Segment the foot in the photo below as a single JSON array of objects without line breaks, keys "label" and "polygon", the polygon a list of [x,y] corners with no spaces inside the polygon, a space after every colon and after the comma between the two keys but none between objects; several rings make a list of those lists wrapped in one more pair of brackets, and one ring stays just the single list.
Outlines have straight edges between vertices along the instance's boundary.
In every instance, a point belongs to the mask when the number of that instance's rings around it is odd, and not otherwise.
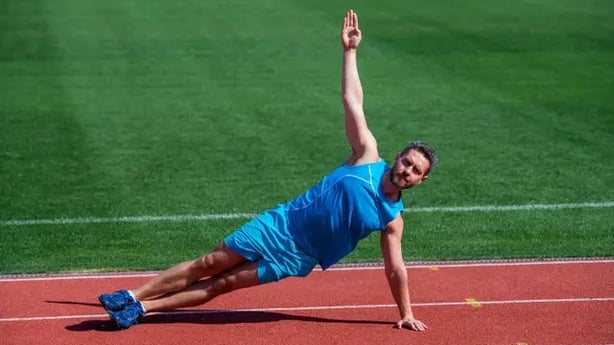
[{"label": "foot", "polygon": [[136,302],[126,306],[125,308],[119,311],[107,311],[112,320],[114,320],[120,329],[126,329],[137,323],[139,318],[145,315],[145,310],[140,302]]},{"label": "foot", "polygon": [[98,300],[107,312],[112,311],[119,311],[128,305],[133,304],[137,302],[137,300],[133,298],[127,290],[120,290],[113,293],[106,294],[102,294],[98,296]]}]

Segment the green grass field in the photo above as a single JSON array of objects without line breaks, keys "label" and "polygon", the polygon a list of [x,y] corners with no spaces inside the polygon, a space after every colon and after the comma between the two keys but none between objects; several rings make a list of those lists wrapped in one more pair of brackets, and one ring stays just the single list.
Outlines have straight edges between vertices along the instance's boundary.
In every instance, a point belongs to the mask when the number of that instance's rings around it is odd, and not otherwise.
[{"label": "green grass field", "polygon": [[[338,38],[343,13],[349,6],[358,11],[364,38],[359,53],[359,66],[365,93],[365,110],[382,155],[391,163],[395,153],[410,139],[422,139],[437,147],[441,163],[428,182],[403,195],[407,208],[521,205],[524,211],[407,212],[404,256],[408,260],[614,256],[614,2],[607,0],[436,1],[273,1],[135,1],[3,0],[0,5],[0,274],[96,270],[159,269],[206,252],[247,219],[111,222],[110,217],[253,214],[299,194],[342,161],[350,153],[344,135],[340,88],[341,49]],[[364,241],[346,261],[379,261],[378,239],[375,235]],[[101,217],[101,222],[57,224],[27,224],[23,221]],[[594,208],[532,209],[531,204],[601,203]]]}]

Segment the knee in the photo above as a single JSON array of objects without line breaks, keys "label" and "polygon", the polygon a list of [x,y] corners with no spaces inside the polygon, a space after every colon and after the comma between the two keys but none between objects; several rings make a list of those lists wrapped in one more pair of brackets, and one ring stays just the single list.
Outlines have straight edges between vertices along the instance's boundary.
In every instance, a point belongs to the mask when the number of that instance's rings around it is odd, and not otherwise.
[{"label": "knee", "polygon": [[202,266],[204,268],[211,268],[215,266],[217,262],[217,259],[215,253],[210,253],[200,258],[200,266]]},{"label": "knee", "polygon": [[206,269],[213,268],[220,265],[224,259],[223,258],[223,250],[224,245],[220,244],[212,251],[205,255],[200,258],[200,266]]},{"label": "knee", "polygon": [[214,294],[219,295],[232,291],[234,288],[232,279],[223,276],[218,278],[212,283],[211,289],[216,293]]},{"label": "knee", "polygon": [[206,275],[214,268],[217,263],[214,253],[209,253],[193,261],[191,265],[191,271],[196,275],[202,276]]}]

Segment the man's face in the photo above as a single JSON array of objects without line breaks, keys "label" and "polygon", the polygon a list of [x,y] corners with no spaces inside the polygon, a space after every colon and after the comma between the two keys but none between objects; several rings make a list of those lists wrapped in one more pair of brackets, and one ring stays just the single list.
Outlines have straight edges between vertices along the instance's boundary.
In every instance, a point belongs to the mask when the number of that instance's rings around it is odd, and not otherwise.
[{"label": "man's face", "polygon": [[390,175],[390,179],[393,184],[400,189],[405,189],[410,188],[418,184],[427,179],[427,172],[430,167],[430,163],[426,157],[416,150],[412,149],[405,154],[398,154]]}]

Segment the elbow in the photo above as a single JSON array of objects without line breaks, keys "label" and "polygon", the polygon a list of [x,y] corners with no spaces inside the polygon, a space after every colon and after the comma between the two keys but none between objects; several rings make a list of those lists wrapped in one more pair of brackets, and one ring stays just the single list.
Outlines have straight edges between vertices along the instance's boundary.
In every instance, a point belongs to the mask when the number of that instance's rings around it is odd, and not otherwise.
[{"label": "elbow", "polygon": [[391,281],[397,281],[400,279],[406,279],[407,275],[407,272],[405,267],[393,267],[395,268],[386,269],[385,271],[387,279]]},{"label": "elbow", "polygon": [[344,106],[349,107],[347,106],[362,105],[363,103],[363,96],[359,94],[344,93],[342,96],[342,102]]}]

